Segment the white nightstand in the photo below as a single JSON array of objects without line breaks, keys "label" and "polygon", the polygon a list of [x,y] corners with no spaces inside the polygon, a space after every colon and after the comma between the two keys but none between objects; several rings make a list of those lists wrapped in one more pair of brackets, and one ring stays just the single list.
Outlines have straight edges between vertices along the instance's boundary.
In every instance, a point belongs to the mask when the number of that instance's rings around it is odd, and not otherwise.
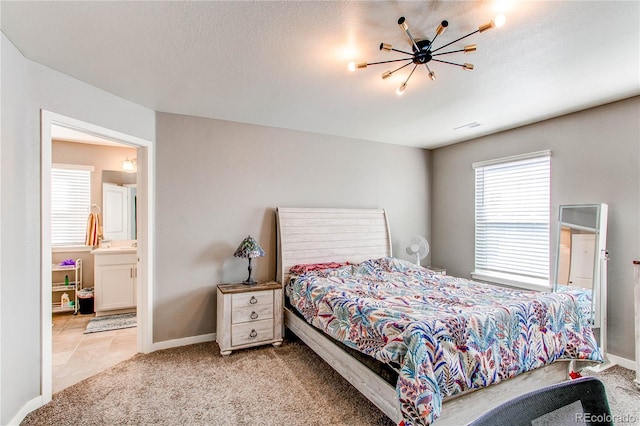
[{"label": "white nightstand", "polygon": [[447,275],[446,269],[444,268],[439,267],[435,266],[426,266],[426,268],[431,270],[435,272],[438,275]]},{"label": "white nightstand", "polygon": [[227,356],[234,350],[265,344],[271,344],[275,347],[282,345],[282,321],[283,317],[282,296],[282,286],[276,282],[271,281],[252,285],[246,285],[241,283],[229,284],[218,284],[217,289],[217,329],[216,340],[220,347],[220,355]]}]

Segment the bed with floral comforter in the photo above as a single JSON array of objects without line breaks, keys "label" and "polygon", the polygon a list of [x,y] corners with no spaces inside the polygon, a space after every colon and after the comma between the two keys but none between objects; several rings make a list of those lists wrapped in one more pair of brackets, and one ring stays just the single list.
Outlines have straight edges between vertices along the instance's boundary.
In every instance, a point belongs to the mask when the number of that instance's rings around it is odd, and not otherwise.
[{"label": "bed with floral comforter", "polygon": [[561,285],[556,285],[556,291],[558,292],[571,294],[577,302],[584,316],[590,319],[592,318],[592,311],[593,303],[592,296],[593,292],[591,289],[578,287]]},{"label": "bed with floral comforter", "polygon": [[570,294],[535,292],[502,288],[455,277],[439,275],[427,269],[396,258],[381,258],[357,264],[324,269],[300,270],[293,275],[286,288],[291,303],[308,322],[343,343],[382,362],[401,365],[396,388],[400,409],[406,425],[430,424],[439,416],[443,397],[488,386],[561,359],[602,360],[594,335],[583,312]]}]

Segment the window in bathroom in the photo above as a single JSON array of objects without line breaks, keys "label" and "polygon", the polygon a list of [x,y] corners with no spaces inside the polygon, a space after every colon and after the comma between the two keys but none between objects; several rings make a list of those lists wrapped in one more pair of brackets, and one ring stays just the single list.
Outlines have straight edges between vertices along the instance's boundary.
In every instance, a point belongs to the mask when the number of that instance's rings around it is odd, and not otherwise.
[{"label": "window in bathroom", "polygon": [[51,238],[52,246],[73,246],[85,244],[87,221],[91,204],[91,173],[94,169],[93,166],[70,165],[64,164],[53,164],[51,171],[51,216],[52,220],[51,229]]}]

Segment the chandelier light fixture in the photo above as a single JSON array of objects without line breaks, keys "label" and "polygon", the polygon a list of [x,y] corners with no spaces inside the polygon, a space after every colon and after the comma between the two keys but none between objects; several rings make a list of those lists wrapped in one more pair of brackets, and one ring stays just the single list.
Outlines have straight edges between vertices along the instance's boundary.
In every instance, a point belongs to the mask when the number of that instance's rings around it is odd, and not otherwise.
[{"label": "chandelier light fixture", "polygon": [[433,61],[460,67],[464,70],[473,70],[475,65],[468,63],[462,64],[439,59],[445,55],[462,52],[469,53],[476,51],[476,44],[467,45],[462,48],[448,51],[441,51],[451,45],[477,33],[481,33],[495,27],[500,27],[505,23],[506,19],[504,15],[498,15],[495,19],[481,26],[476,30],[455,40],[434,49],[434,43],[438,37],[444,33],[449,24],[447,20],[443,20],[438,26],[432,39],[422,38],[415,39],[409,30],[405,17],[400,17],[397,23],[407,36],[412,46],[412,52],[405,51],[393,48],[391,44],[381,43],[379,47],[380,51],[393,51],[406,55],[406,57],[398,59],[376,62],[355,64],[355,62],[349,63],[348,69],[353,72],[357,69],[363,69],[371,65],[401,62],[407,62],[393,70],[384,72],[381,79],[386,79],[409,65],[414,64],[413,68],[406,79],[405,79],[397,90],[397,95],[402,95],[406,89],[409,80],[418,66],[423,64],[426,68],[429,76],[432,80],[436,79],[435,72],[431,70],[429,63]]}]

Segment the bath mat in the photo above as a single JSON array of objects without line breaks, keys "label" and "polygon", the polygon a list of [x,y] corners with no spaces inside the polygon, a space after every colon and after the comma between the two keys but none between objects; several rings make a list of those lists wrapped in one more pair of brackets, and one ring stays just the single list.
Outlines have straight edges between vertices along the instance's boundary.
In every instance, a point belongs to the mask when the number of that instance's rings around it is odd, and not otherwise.
[{"label": "bath mat", "polygon": [[137,325],[136,313],[127,313],[121,314],[98,317],[91,319],[86,328],[84,334],[106,331],[127,328],[136,327]]}]

